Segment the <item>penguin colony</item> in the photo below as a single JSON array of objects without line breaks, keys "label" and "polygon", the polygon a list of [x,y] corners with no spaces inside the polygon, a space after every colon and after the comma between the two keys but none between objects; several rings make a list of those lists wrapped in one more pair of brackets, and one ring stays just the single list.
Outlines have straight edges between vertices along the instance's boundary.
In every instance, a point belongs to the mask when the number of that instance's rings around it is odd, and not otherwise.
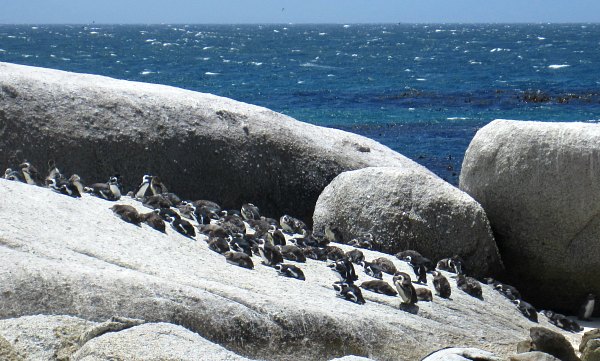
[{"label": "penguin colony", "polygon": [[[209,249],[224,256],[226,262],[247,269],[254,269],[253,255],[259,255],[263,266],[273,268],[279,275],[303,281],[307,278],[299,266],[285,262],[305,263],[307,258],[327,262],[327,266],[340,278],[332,286],[338,297],[359,304],[366,304],[361,289],[401,299],[400,308],[410,308],[420,301],[430,302],[434,298],[430,289],[413,285],[427,286],[427,274],[431,275],[437,297],[451,299],[452,287],[441,271],[452,273],[458,290],[483,301],[482,287],[480,281],[466,275],[466,263],[458,256],[441,259],[436,264],[416,251],[408,250],[397,253],[396,258],[405,262],[413,269],[415,280],[407,273],[398,271],[392,261],[382,256],[368,262],[360,249],[373,249],[378,243],[370,233],[345,242],[340,231],[333,225],[326,226],[324,234],[313,233],[302,221],[289,215],[284,215],[278,220],[262,216],[258,207],[250,203],[243,204],[240,210],[224,210],[217,203],[205,200],[181,200],[177,195],[169,192],[158,176],[144,175],[139,186],[126,195],[137,200],[152,211],[140,214],[135,207],[124,204],[114,204],[110,209],[123,221],[139,226],[143,223],[160,232],[165,233],[167,224],[179,234],[195,240],[198,232],[206,236]],[[18,167],[5,169],[4,179],[50,188],[61,194],[76,198],[86,193],[112,202],[119,201],[123,195],[120,175],[113,175],[104,183],[95,183],[85,187],[77,174],[66,179],[53,162],[49,162],[48,174],[44,179],[32,164],[24,160]],[[538,322],[538,312],[532,305],[521,299],[521,294],[515,287],[501,283],[491,278],[485,278],[485,282],[516,305],[517,309],[532,322]],[[549,311],[539,311],[553,324],[568,331],[577,332],[582,330],[580,325],[561,314]],[[594,309],[595,295],[589,294],[582,305],[579,314],[580,320],[589,320]],[[366,275],[372,279],[361,282],[359,286],[355,284],[358,280],[354,265],[363,268]],[[347,252],[329,242],[351,245],[356,248]],[[383,280],[384,273],[392,276],[392,285]]]}]

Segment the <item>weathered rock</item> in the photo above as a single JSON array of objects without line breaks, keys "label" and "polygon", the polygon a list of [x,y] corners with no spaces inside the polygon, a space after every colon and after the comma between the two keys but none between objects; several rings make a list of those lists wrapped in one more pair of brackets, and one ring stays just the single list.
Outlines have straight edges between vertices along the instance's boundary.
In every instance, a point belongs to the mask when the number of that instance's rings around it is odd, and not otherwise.
[{"label": "weathered rock", "polygon": [[582,361],[600,361],[600,329],[594,329],[587,332],[583,335],[581,343],[579,347],[579,351],[581,352],[581,357]]},{"label": "weathered rock", "polygon": [[563,361],[580,361],[575,352],[572,345],[562,334],[543,327],[532,327],[530,330],[530,337],[533,350],[549,354]]},{"label": "weathered rock", "polygon": [[191,361],[201,360],[214,361],[240,361],[249,360],[219,346],[180,326],[163,323],[151,323],[137,326],[120,331],[106,333],[90,340],[72,356],[72,361],[112,360],[119,361],[139,360],[150,361],[172,360]]},{"label": "weathered rock", "polygon": [[473,360],[488,361],[501,361],[502,359],[496,356],[490,352],[474,348],[447,348],[435,352],[420,361],[469,361]]},{"label": "weathered rock", "polygon": [[[299,264],[307,278],[304,282],[279,276],[274,269],[262,265],[258,256],[254,256],[255,270],[248,270],[228,264],[223,256],[209,250],[204,238],[190,239],[168,228],[165,235],[144,224],[140,227],[122,221],[109,209],[113,204],[85,194],[80,200],[64,196],[46,189],[0,179],[0,265],[0,319],[42,314],[70,315],[100,323],[91,325],[91,329],[120,329],[102,323],[114,316],[139,319],[149,323],[165,322],[181,326],[244,357],[269,360],[325,360],[350,354],[380,360],[418,360],[435,350],[457,344],[489,350],[502,357],[512,354],[516,343],[527,336],[532,323],[522,316],[514,305],[488,285],[482,285],[484,302],[457,291],[455,279],[449,279],[453,292],[451,300],[434,297],[433,302],[419,302],[413,314],[399,308],[400,298],[363,291],[366,305],[359,305],[337,298],[331,284],[338,279],[324,262],[309,259],[305,264]],[[411,273],[411,268],[404,262],[393,259],[399,271]],[[144,207],[125,196],[120,203],[133,205],[141,211]],[[383,256],[378,252],[362,250],[368,260]],[[369,279],[361,267],[357,267],[358,283]],[[90,327],[82,327],[74,340],[80,340],[81,334],[89,334]],[[19,350],[8,334],[2,330],[0,334]],[[542,318],[540,325],[558,330]],[[568,335],[569,339],[579,344],[578,335]],[[384,274],[384,281],[391,283],[392,276]],[[346,252],[352,247],[336,244]],[[427,288],[433,289],[431,276]]]},{"label": "weathered rock", "polygon": [[[13,353],[19,356],[14,360],[50,360],[65,361],[70,360],[71,355],[79,348],[79,337],[87,328],[92,327],[95,323],[75,317],[67,316],[52,316],[36,315],[0,320],[0,339],[4,340],[0,346],[0,357],[5,346],[13,349]],[[11,360],[11,358],[1,357],[0,360]]]},{"label": "weathered rock", "polygon": [[386,167],[377,167],[345,172],[336,177],[324,190],[316,203],[313,221],[315,231],[323,232],[326,226],[331,225],[338,228],[346,241],[370,232],[376,240],[382,241],[379,247],[382,251],[392,254],[402,250],[410,249],[417,250],[426,257],[436,260],[458,254],[465,260],[469,274],[480,276],[500,271],[502,264],[485,213],[479,204],[469,196],[435,176],[431,176],[409,169]]},{"label": "weathered rock", "polygon": [[535,351],[531,351],[533,352],[528,352],[515,355],[510,357],[508,361],[561,361],[561,360],[553,356],[543,352]]},{"label": "weathered rock", "polygon": [[583,299],[589,293],[600,294],[600,272],[597,272],[600,255],[600,131],[600,125],[576,123],[549,123],[496,120],[479,130],[467,150],[460,175],[460,188],[475,198],[486,211],[511,283],[522,291],[524,298],[538,307],[554,309],[569,314],[576,314]]},{"label": "weathered rock", "polygon": [[160,176],[169,189],[187,199],[211,199],[228,208],[239,208],[243,203],[254,202],[265,215],[289,214],[310,222],[315,201],[324,187],[340,172],[370,166],[385,165],[416,169],[431,175],[428,170],[403,156],[370,139],[343,131],[311,125],[263,108],[216,96],[161,85],[122,81],[100,76],[79,74],[0,62],[0,164],[5,170],[16,151],[43,171],[49,159],[54,159],[64,174],[78,173],[87,183],[105,182],[110,174],[121,173],[126,190],[138,185],[144,174],[152,173]]}]

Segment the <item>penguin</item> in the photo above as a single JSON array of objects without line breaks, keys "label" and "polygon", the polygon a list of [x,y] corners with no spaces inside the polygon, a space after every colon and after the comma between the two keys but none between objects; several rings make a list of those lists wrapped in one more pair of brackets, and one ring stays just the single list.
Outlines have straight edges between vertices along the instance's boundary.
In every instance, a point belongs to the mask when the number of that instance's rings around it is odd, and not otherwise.
[{"label": "penguin", "polygon": [[581,320],[585,321],[589,321],[593,313],[595,306],[595,295],[590,293],[588,295],[580,308],[578,315],[578,319]]},{"label": "penguin", "polygon": [[246,253],[249,257],[253,255],[252,250],[252,246],[248,240],[244,238],[243,234],[238,233],[232,236],[230,241],[229,242],[229,246],[233,251]]},{"label": "penguin", "polygon": [[426,266],[423,264],[413,265],[413,270],[417,279],[416,283],[427,285],[427,279],[426,275],[427,271],[426,270]]},{"label": "penguin", "polygon": [[121,197],[121,192],[119,188],[119,181],[118,176],[112,176],[107,183],[97,183],[93,184],[89,187],[84,188],[84,192],[90,193],[104,199],[111,201],[118,201]]},{"label": "penguin", "polygon": [[218,237],[212,237],[208,239],[208,248],[211,250],[220,254],[223,254],[230,251],[231,250],[229,244],[224,238]]},{"label": "penguin", "polygon": [[84,187],[81,180],[80,176],[76,174],[73,174],[68,180],[71,185],[76,188],[79,195],[82,195],[84,192]]},{"label": "penguin", "polygon": [[[190,220],[194,220],[197,221],[197,220],[195,216],[196,207],[190,202],[186,201],[182,201],[181,203],[176,206],[177,209],[181,216],[186,218]],[[201,224],[203,223],[199,222],[197,223]]]},{"label": "penguin", "polygon": [[390,296],[396,296],[397,294],[396,290],[386,282],[381,280],[372,280],[366,281],[361,283],[360,287],[373,292]]},{"label": "penguin", "polygon": [[409,275],[403,272],[398,272],[393,278],[393,282],[398,292],[398,295],[401,297],[402,301],[401,303],[405,305],[415,305],[418,301],[416,291],[412,284],[411,279]]},{"label": "penguin", "polygon": [[224,217],[221,221],[220,224],[227,232],[231,234],[240,233],[244,234],[246,230],[244,222],[240,216],[234,215]]},{"label": "penguin", "polygon": [[454,256],[450,258],[444,258],[438,262],[436,268],[439,270],[441,270],[454,273],[458,275],[464,274],[464,262],[458,256]]},{"label": "penguin", "polygon": [[[220,205],[215,202],[207,200],[198,200],[191,202],[194,207],[199,208],[205,207],[205,209],[209,210],[214,213],[219,214],[221,213],[222,209]],[[238,214],[238,216],[242,216],[240,215]]]},{"label": "penguin", "polygon": [[[135,207],[129,205],[121,204],[114,204],[110,209],[125,222],[131,223],[135,225],[140,226],[141,221],[140,216]],[[52,180],[55,181],[57,180]]]},{"label": "penguin", "polygon": [[194,204],[190,204],[193,209],[193,218],[200,224],[210,224],[212,220],[219,220],[220,218],[217,211],[216,213],[211,207],[205,206],[195,206]]},{"label": "penguin", "polygon": [[333,284],[334,291],[335,290],[338,296],[345,299],[350,301],[361,305],[366,303],[362,295],[361,289],[352,283],[344,282],[337,282]]},{"label": "penguin", "polygon": [[294,245],[286,245],[284,246],[280,246],[279,248],[282,255],[284,259],[291,261],[299,262],[302,263],[306,262],[306,257],[303,252],[302,249]]},{"label": "penguin", "polygon": [[274,245],[278,245],[282,246],[286,245],[286,239],[284,235],[281,231],[281,230],[276,228],[274,229],[270,229],[268,232],[270,235],[272,239]]},{"label": "penguin", "polygon": [[351,250],[345,253],[345,257],[349,259],[352,263],[360,265],[365,259],[364,255],[361,250],[356,249]]},{"label": "penguin", "polygon": [[19,165],[20,169],[21,167],[21,173],[22,171],[23,178],[27,184],[32,185],[38,185],[39,181],[39,174],[36,168],[29,162],[26,161]]},{"label": "penguin", "polygon": [[381,280],[383,279],[383,272],[380,266],[363,260],[362,264],[364,268],[364,272],[369,276]]},{"label": "penguin", "polygon": [[271,243],[266,240],[258,247],[260,256],[263,260],[264,265],[272,267],[279,263],[283,263],[283,257],[279,249]]},{"label": "penguin", "polygon": [[45,179],[46,184],[53,179],[61,180],[65,178],[60,172],[55,163],[52,159],[48,163],[48,174]]},{"label": "penguin", "polygon": [[151,179],[149,187],[153,195],[157,195],[161,194],[168,193],[168,191],[166,187],[159,177],[157,176],[152,176]]},{"label": "penguin", "polygon": [[47,186],[54,191],[64,195],[67,195],[75,198],[79,198],[82,196],[79,192],[78,188],[69,182],[64,181],[60,181],[57,179],[49,180]]},{"label": "penguin", "polygon": [[335,242],[337,243],[344,244],[345,243],[341,232],[338,227],[334,226],[330,224],[325,227],[325,229],[324,234],[325,238],[331,242]]},{"label": "penguin", "polygon": [[441,272],[437,271],[433,271],[432,273],[433,277],[433,284],[436,291],[439,296],[443,298],[450,298],[451,294],[451,287],[449,282],[447,278],[442,275]]},{"label": "penguin", "polygon": [[521,299],[521,295],[519,291],[514,287],[509,285],[498,282],[494,285],[494,289],[499,292],[507,298],[512,301]]},{"label": "penguin", "polygon": [[199,225],[199,229],[201,233],[208,236],[209,235],[226,238],[230,235],[224,228],[217,224],[210,224],[206,225]]},{"label": "penguin", "polygon": [[572,321],[568,319],[565,315],[561,314],[555,312],[550,310],[540,312],[545,315],[548,319],[548,321],[558,327],[567,331],[578,332],[582,330],[582,328],[576,321]]},{"label": "penguin", "polygon": [[298,267],[294,265],[288,264],[278,264],[273,267],[279,272],[277,273],[283,276],[293,278],[304,281],[305,280],[305,276],[302,270]]},{"label": "penguin", "polygon": [[171,224],[172,228],[174,229],[179,233],[187,237],[192,238],[196,236],[196,234],[194,226],[189,222],[180,217],[178,218],[172,219]]},{"label": "penguin", "polygon": [[383,272],[391,275],[395,275],[398,272],[396,267],[391,260],[388,259],[384,257],[380,257],[378,258],[373,260],[371,263],[379,266]]},{"label": "penguin", "polygon": [[514,299],[516,300],[512,300],[512,301],[517,307],[520,312],[527,318],[531,321],[537,323],[538,321],[538,314],[535,308],[530,304],[526,302],[519,299]]},{"label": "penguin", "polygon": [[132,198],[138,199],[142,199],[148,196],[153,194],[151,190],[150,189],[150,184],[152,180],[153,176],[147,174],[142,177],[142,182],[134,192],[134,197]]},{"label": "penguin", "polygon": [[19,172],[12,169],[13,168],[8,168],[5,170],[4,177],[5,179],[13,181],[23,182],[23,181]]},{"label": "penguin", "polygon": [[162,194],[159,195],[153,195],[147,196],[141,199],[142,203],[144,206],[152,209],[169,208],[175,205],[164,195]]},{"label": "penguin", "polygon": [[170,208],[166,207],[168,208],[159,208],[154,210],[163,220],[170,223],[177,219],[181,218],[179,214]]},{"label": "penguin", "polygon": [[429,289],[425,288],[416,288],[416,294],[418,301],[424,301],[429,302],[433,300],[433,296],[431,291]]},{"label": "penguin", "polygon": [[425,266],[426,272],[430,272],[436,269],[435,268],[433,262],[429,259],[423,256],[419,252],[412,250],[407,250],[398,252],[395,256],[400,260],[410,263],[414,270],[415,266],[421,265]]},{"label": "penguin", "polygon": [[141,221],[145,223],[152,228],[160,232],[165,233],[166,233],[166,227],[165,223],[158,213],[154,211],[143,214],[140,214],[140,217]]},{"label": "penguin", "polygon": [[241,252],[235,252],[229,251],[224,254],[226,260],[228,264],[229,263],[243,268],[251,269],[255,268],[251,258],[246,254]]},{"label": "penguin", "polygon": [[370,233],[368,233],[362,237],[358,238],[355,238],[349,241],[348,244],[349,245],[359,248],[368,249],[373,249],[374,243],[373,239],[373,235]]},{"label": "penguin", "polygon": [[288,215],[283,215],[280,219],[280,225],[284,232],[295,234],[304,234],[308,232],[308,228],[304,222],[296,218],[292,217]]},{"label": "penguin", "polygon": [[466,276],[462,274],[458,274],[456,277],[457,287],[466,293],[476,298],[483,300],[481,284],[475,279],[471,277]]},{"label": "penguin", "polygon": [[307,246],[307,247],[303,249],[303,251],[306,257],[314,260],[321,261],[326,261],[327,259],[327,251],[325,248],[321,248],[312,246]]},{"label": "penguin", "polygon": [[353,265],[349,260],[344,258],[344,259],[336,261],[328,265],[328,267],[335,271],[338,276],[342,282],[351,283],[359,279],[355,272]]},{"label": "penguin", "polygon": [[246,221],[247,226],[246,229],[246,233],[254,233],[257,237],[261,237],[267,233],[273,227],[267,221],[263,219],[260,219],[256,220],[252,219]]},{"label": "penguin", "polygon": [[327,252],[327,259],[328,259],[335,262],[340,260],[345,259],[345,253],[341,248],[334,246],[328,246],[325,248]]},{"label": "penguin", "polygon": [[242,205],[240,212],[244,220],[256,220],[260,219],[260,215],[259,208],[253,204],[251,203],[247,203]]}]

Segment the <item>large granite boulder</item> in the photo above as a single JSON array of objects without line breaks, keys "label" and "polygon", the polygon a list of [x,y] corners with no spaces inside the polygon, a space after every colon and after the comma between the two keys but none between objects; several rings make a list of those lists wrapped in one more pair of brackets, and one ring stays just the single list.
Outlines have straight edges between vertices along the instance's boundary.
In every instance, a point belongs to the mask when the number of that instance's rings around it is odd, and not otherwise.
[{"label": "large granite boulder", "polygon": [[579,346],[579,350],[581,353],[581,357],[582,361],[600,361],[600,329],[594,329],[587,332],[583,335],[581,344]]},{"label": "large granite boulder", "polygon": [[556,309],[569,314],[575,314],[588,293],[600,294],[600,261],[600,125],[577,123],[551,123],[495,120],[477,132],[466,153],[460,177],[460,188],[481,203],[488,216],[511,283],[522,291],[524,298],[539,307]]},{"label": "large granite boulder", "polygon": [[377,167],[345,172],[336,177],[324,190],[318,199],[313,217],[314,230],[323,232],[327,226],[336,227],[346,241],[370,233],[379,242],[378,247],[387,254],[409,249],[416,250],[435,261],[458,254],[465,260],[469,274],[481,276],[500,271],[503,267],[495,244],[487,218],[481,206],[468,195],[440,179],[414,170],[389,167]]},{"label": "large granite boulder", "polygon": [[474,348],[448,348],[440,350],[428,356],[420,361],[470,361],[474,360],[481,361],[502,361],[502,359],[496,356],[492,353],[482,350]]},{"label": "large granite boulder", "polygon": [[2,170],[26,158],[44,172],[48,160],[54,160],[66,176],[76,173],[89,183],[105,181],[114,173],[122,174],[124,187],[130,189],[140,183],[143,175],[149,173],[161,176],[168,188],[186,199],[211,199],[228,208],[239,208],[243,203],[254,202],[267,215],[288,213],[310,222],[315,201],[325,186],[340,172],[370,166],[395,166],[417,170],[430,174],[425,168],[373,140],[343,131],[303,123],[267,109],[216,96],[160,85],[117,80],[101,76],[89,75],[4,63],[0,63],[0,166]]},{"label": "large granite boulder", "polygon": [[[109,208],[114,204],[85,194],[82,199],[74,199],[42,188],[0,179],[0,265],[0,319],[22,318],[31,315],[69,315],[94,322],[94,330],[111,330],[120,334],[121,325],[101,324],[112,317],[137,319],[149,323],[168,323],[181,326],[246,358],[270,360],[324,360],[347,355],[354,355],[379,360],[418,360],[438,349],[458,345],[483,349],[502,357],[513,353],[515,344],[526,337],[532,324],[507,299],[487,285],[483,285],[483,300],[474,298],[457,289],[455,280],[448,275],[452,288],[451,300],[434,296],[433,302],[420,302],[412,309],[399,308],[400,298],[362,291],[367,304],[358,305],[337,297],[331,285],[338,279],[325,263],[310,259],[304,264],[297,263],[306,276],[306,282],[279,276],[274,269],[261,264],[260,257],[252,256],[255,266],[253,271],[228,264],[223,256],[210,250],[202,237],[190,239],[168,228],[165,235],[144,225],[140,227],[121,221]],[[388,256],[399,270],[412,274],[411,268],[405,263]],[[368,261],[385,255],[378,252],[363,250]],[[358,284],[371,279],[357,266]],[[141,204],[125,196],[120,203],[132,205],[142,210]],[[102,337],[101,332],[85,332],[85,339]],[[562,332],[542,318],[539,324]],[[579,344],[579,335],[566,335],[571,341]],[[386,274],[383,279],[390,284],[392,276]],[[7,334],[0,331],[0,336],[12,340]],[[426,287],[433,290],[431,278]],[[345,250],[351,250],[350,246],[338,245]],[[64,343],[69,347],[71,338]]]}]

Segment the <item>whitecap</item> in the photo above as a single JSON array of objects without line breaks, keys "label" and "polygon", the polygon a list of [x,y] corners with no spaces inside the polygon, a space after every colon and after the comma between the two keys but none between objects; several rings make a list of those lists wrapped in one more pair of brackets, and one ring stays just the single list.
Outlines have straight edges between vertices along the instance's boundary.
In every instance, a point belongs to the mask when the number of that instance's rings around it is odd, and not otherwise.
[{"label": "whitecap", "polygon": [[358,54],[351,54],[351,57],[358,57]]},{"label": "whitecap", "polygon": [[156,73],[156,72],[151,71],[147,70],[142,71],[140,74],[143,75],[148,75]]},{"label": "whitecap", "polygon": [[319,35],[320,36],[324,36],[328,34],[324,32],[320,32]]},{"label": "whitecap", "polygon": [[257,66],[260,66],[264,63],[260,62],[250,62],[250,64]]},{"label": "whitecap", "polygon": [[537,39],[540,40],[544,40],[547,38],[538,36]]},{"label": "whitecap", "polygon": [[469,60],[469,63],[473,65],[479,65],[483,63],[481,61]]},{"label": "whitecap", "polygon": [[272,31],[275,33],[279,33],[279,30],[275,29]]},{"label": "whitecap", "polygon": [[564,64],[553,64],[548,66],[549,69],[559,69],[567,67],[571,66],[570,65]]},{"label": "whitecap", "polygon": [[338,68],[333,66],[321,65],[310,62],[305,63],[299,65],[302,67],[309,67],[323,69],[340,69]]},{"label": "whitecap", "polygon": [[415,111],[415,108],[408,108],[409,111]]},{"label": "whitecap", "polygon": [[155,39],[146,39],[145,42],[154,42],[157,40]]},{"label": "whitecap", "polygon": [[333,74],[327,74],[327,77],[335,77],[335,75]]},{"label": "whitecap", "polygon": [[344,26],[343,24],[343,28],[350,28],[350,25],[345,24]]},{"label": "whitecap", "polygon": [[205,72],[205,75],[213,76],[218,75],[220,75],[220,73],[212,72]]},{"label": "whitecap", "polygon": [[464,117],[448,117],[447,120],[467,120],[470,118]]},{"label": "whitecap", "polygon": [[6,50],[0,48],[0,54],[2,52],[6,52]]},{"label": "whitecap", "polygon": [[304,84],[304,81],[300,80],[296,82],[298,83],[296,84]]},{"label": "whitecap", "polygon": [[415,80],[420,81],[426,81],[426,79],[424,78],[418,78]]},{"label": "whitecap", "polygon": [[38,27],[34,26],[30,28],[34,30],[40,29]]},{"label": "whitecap", "polygon": [[88,34],[92,35],[96,35],[100,33],[93,31]]},{"label": "whitecap", "polygon": [[206,50],[211,49],[214,47],[212,46],[206,46],[201,50]]}]

